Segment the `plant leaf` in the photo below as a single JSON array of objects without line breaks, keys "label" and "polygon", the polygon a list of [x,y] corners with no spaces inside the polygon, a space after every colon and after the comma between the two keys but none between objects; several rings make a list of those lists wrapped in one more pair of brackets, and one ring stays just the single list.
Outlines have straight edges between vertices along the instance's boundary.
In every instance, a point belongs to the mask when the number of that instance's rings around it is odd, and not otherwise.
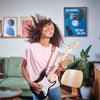
[{"label": "plant leaf", "polygon": [[77,60],[73,62],[65,68],[65,70],[69,69],[73,69],[76,68],[81,60]]},{"label": "plant leaf", "polygon": [[80,51],[80,55],[84,60],[85,58],[85,53],[83,48],[81,52]]},{"label": "plant leaf", "polygon": [[92,44],[90,45],[89,46],[85,51],[85,54],[88,58],[88,55],[89,51],[92,46]]}]

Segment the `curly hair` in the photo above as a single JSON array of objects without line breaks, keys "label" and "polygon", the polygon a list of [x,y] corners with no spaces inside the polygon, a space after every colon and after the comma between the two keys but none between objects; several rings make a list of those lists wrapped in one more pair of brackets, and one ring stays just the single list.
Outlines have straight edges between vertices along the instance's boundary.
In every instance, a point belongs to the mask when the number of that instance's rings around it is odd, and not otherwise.
[{"label": "curly hair", "polygon": [[46,17],[38,15],[36,15],[36,18],[32,16],[31,16],[34,23],[33,25],[31,24],[27,26],[29,27],[26,27],[26,28],[28,32],[28,37],[27,35],[28,40],[27,41],[31,43],[39,42],[40,40],[41,33],[43,26],[49,23],[53,23],[55,28],[53,37],[51,38],[50,39],[50,43],[58,47],[63,43],[63,39],[61,35],[60,31],[56,24],[52,22],[53,21],[49,18],[48,20]]}]

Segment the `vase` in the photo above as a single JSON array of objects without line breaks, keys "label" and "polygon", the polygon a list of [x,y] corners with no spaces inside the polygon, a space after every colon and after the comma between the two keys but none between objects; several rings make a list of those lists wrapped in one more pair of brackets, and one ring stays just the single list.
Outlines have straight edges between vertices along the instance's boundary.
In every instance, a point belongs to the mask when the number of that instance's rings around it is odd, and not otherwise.
[{"label": "vase", "polygon": [[80,89],[80,91],[82,99],[91,99],[92,95],[92,87],[90,86],[82,86]]}]

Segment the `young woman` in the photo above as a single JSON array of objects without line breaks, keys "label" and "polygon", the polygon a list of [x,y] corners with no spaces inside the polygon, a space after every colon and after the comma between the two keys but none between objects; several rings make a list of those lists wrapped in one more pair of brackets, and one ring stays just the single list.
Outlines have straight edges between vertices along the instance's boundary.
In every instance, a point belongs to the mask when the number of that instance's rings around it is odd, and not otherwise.
[{"label": "young woman", "polygon": [[[28,25],[27,29],[28,31],[28,42],[32,43],[26,48],[24,50],[22,53],[23,59],[21,67],[22,73],[24,77],[31,87],[33,87],[36,91],[40,92],[42,90],[43,86],[41,84],[34,82],[34,81],[38,79],[43,69],[45,69],[47,63],[49,59],[50,58],[52,45],[56,46],[55,50],[53,54],[47,69],[46,74],[49,75],[49,74],[58,62],[60,58],[60,53],[58,49],[58,48],[61,44],[63,41],[62,37],[61,36],[60,32],[56,24],[52,22],[52,20],[42,16],[36,15],[38,16],[34,17],[32,16],[34,23],[34,25]],[[51,82],[56,81],[56,84],[51,87],[48,94],[49,100],[61,100],[61,99],[60,84],[58,80],[58,77],[56,73],[55,73],[51,76],[50,80]],[[40,100],[40,99],[33,94],[33,100]],[[26,64],[28,68],[28,73],[26,70]],[[45,100],[47,99],[43,99],[41,100]]]}]

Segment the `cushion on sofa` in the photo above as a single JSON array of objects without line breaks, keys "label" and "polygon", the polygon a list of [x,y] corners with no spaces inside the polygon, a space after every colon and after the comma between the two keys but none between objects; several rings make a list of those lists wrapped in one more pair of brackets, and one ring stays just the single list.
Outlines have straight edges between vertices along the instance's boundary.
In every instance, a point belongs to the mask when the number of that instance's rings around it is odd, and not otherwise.
[{"label": "cushion on sofa", "polygon": [[3,80],[4,79],[0,79],[0,84]]},{"label": "cushion on sofa", "polygon": [[23,78],[11,77],[6,78],[5,81],[4,79],[0,85],[1,86],[8,86],[11,87],[9,86],[18,88],[23,89],[29,89],[29,85],[28,85],[26,80]]},{"label": "cushion on sofa", "polygon": [[4,77],[8,76],[7,75],[8,62],[8,57],[0,57],[0,61],[2,59],[4,59],[4,66],[3,64],[4,68],[3,69],[4,73]]},{"label": "cushion on sofa", "polygon": [[4,81],[6,78],[0,78],[0,83]]},{"label": "cushion on sofa", "polygon": [[22,58],[23,57],[10,57],[8,61],[8,76],[13,77],[23,77],[21,73],[20,66],[21,66]]},{"label": "cushion on sofa", "polygon": [[3,76],[4,74],[4,66],[3,68],[4,63],[4,59],[0,59],[0,78],[1,78],[5,77]]}]

